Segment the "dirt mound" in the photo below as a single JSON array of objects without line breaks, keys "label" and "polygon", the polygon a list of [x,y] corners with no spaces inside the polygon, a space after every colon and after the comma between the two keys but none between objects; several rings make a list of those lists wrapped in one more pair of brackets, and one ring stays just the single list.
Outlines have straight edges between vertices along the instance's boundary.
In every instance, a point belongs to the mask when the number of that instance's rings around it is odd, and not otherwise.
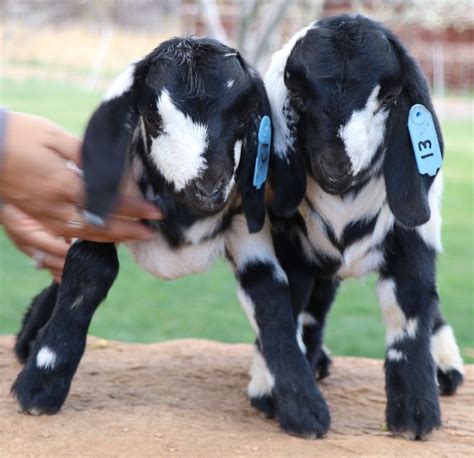
[{"label": "dirt mound", "polygon": [[141,457],[148,456],[224,457],[229,456],[299,457],[318,456],[474,456],[474,366],[467,367],[466,381],[455,397],[442,399],[443,428],[435,432],[429,442],[415,442],[392,437],[384,429],[384,397],[382,361],[361,358],[336,358],[331,375],[321,386],[332,411],[332,428],[326,439],[318,440],[305,440],[289,436],[280,431],[275,421],[265,419],[250,406],[245,394],[252,352],[251,345],[230,345],[206,341],[186,340],[148,345],[127,344],[90,338],[87,350],[74,381],[70,394],[61,412],[54,416],[33,417],[17,413],[15,401],[9,396],[9,389],[20,367],[12,356],[13,337],[0,337],[0,456],[46,456],[50,457],[115,456]]}]

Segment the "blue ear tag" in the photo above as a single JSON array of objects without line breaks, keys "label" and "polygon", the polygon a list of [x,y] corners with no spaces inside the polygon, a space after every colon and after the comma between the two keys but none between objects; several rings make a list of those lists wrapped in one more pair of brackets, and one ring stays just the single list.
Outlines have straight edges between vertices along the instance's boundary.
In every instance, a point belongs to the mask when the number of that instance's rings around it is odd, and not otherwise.
[{"label": "blue ear tag", "polygon": [[443,160],[440,146],[432,116],[427,108],[420,104],[416,104],[411,107],[408,118],[408,127],[419,174],[424,175],[435,176],[442,164]]},{"label": "blue ear tag", "polygon": [[260,189],[267,179],[271,145],[272,130],[270,116],[263,116],[260,123],[258,134],[258,147],[253,180],[253,184],[255,188]]}]

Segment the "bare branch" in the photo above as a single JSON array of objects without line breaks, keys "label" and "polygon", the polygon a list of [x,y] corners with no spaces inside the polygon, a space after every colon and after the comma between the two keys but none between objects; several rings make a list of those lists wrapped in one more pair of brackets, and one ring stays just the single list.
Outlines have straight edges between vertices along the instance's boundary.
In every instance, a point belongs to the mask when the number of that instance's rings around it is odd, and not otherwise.
[{"label": "bare branch", "polygon": [[225,30],[221,21],[219,13],[215,0],[201,0],[200,3],[202,13],[206,20],[207,25],[211,36],[224,43],[229,45],[229,38]]}]

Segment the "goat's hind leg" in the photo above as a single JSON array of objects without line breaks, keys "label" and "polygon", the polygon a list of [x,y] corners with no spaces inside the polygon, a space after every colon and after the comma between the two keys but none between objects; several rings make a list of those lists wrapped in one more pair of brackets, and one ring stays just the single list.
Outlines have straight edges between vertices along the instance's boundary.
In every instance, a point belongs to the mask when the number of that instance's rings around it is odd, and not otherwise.
[{"label": "goat's hind leg", "polygon": [[306,350],[306,356],[314,373],[318,379],[323,379],[329,375],[332,362],[329,352],[323,343],[326,317],[335,298],[339,284],[339,280],[331,276],[316,276],[313,286],[313,290],[310,298],[307,307],[300,312],[298,316],[298,328],[302,335],[303,340]]},{"label": "goat's hind leg", "polygon": [[437,303],[433,326],[433,332],[431,338],[431,352],[437,367],[437,378],[439,391],[441,395],[452,395],[456,393],[458,387],[462,384],[464,377],[463,361],[451,326],[445,321]]},{"label": "goat's hind leg", "polygon": [[33,298],[33,299],[23,319],[21,328],[17,335],[14,351],[19,361],[25,363],[40,329],[48,322],[53,312],[56,301],[59,284],[54,282]]},{"label": "goat's hind leg", "polygon": [[13,385],[12,392],[16,397],[22,411],[37,415],[46,413],[51,414],[59,410],[67,397],[73,377],[84,351],[89,324],[98,305],[104,300],[118,273],[118,261],[115,245],[80,241],[72,246],[67,256],[62,282],[59,287],[53,313],[46,325],[39,331],[25,365]]}]

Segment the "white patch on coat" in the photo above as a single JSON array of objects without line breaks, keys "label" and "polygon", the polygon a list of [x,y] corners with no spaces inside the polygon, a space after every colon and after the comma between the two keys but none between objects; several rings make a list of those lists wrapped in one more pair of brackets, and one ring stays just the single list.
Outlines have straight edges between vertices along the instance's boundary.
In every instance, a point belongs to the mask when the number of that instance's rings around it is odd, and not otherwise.
[{"label": "white patch on coat", "polygon": [[396,298],[395,289],[395,282],[391,279],[382,279],[378,281],[376,290],[383,318],[386,328],[386,343],[388,347],[395,342],[405,337],[405,333],[406,319],[405,315],[400,307]]},{"label": "white patch on coat", "polygon": [[237,291],[237,295],[239,302],[245,313],[255,333],[259,338],[260,331],[255,318],[255,307],[253,302],[251,298],[245,292],[239,284]]},{"label": "white patch on coat", "polygon": [[405,328],[406,335],[411,338],[415,338],[416,336],[417,329],[418,323],[416,318],[411,318],[407,320],[407,322]]},{"label": "white patch on coat", "polygon": [[298,323],[301,323],[302,326],[316,326],[317,324],[317,320],[309,313],[305,311],[298,313]]},{"label": "white patch on coat", "polygon": [[239,165],[241,156],[242,142],[241,140],[237,140],[234,145],[234,174],[227,185],[225,190],[224,193],[224,199],[227,200],[235,187],[235,173]]},{"label": "white patch on coat", "polygon": [[131,64],[125,68],[114,81],[106,93],[103,99],[104,102],[118,97],[130,89],[132,85],[134,80],[135,64]]},{"label": "white patch on coat", "polygon": [[[349,194],[343,197],[326,193],[316,182],[312,177],[308,176],[306,196],[311,206],[305,200],[301,203],[299,210],[305,221],[310,247],[302,245],[309,260],[315,251],[340,261],[341,265],[336,275],[342,278],[359,277],[378,269],[383,261],[383,254],[379,247],[383,240],[394,224],[394,218],[385,200],[385,187],[383,178],[372,179],[356,196]],[[347,225],[354,221],[373,218],[379,213],[374,229],[363,238],[348,246],[342,254],[332,243],[327,235],[324,222],[331,226],[336,238],[340,240]]]},{"label": "white patch on coat", "polygon": [[162,120],[162,132],[152,142],[150,155],[157,168],[169,183],[173,183],[177,191],[181,191],[190,181],[201,176],[206,169],[206,162],[204,155],[208,142],[207,127],[201,123],[196,123],[188,116],[176,108],[167,90],[163,90],[157,103],[157,108]]},{"label": "white patch on coat", "polygon": [[381,87],[378,84],[372,91],[366,103],[365,107],[361,110],[354,111],[346,125],[340,126],[338,134],[344,144],[346,153],[350,160],[354,176],[368,165],[382,143],[384,138],[386,120],[388,116],[388,110],[379,109],[380,102],[377,97]]},{"label": "white patch on coat", "polygon": [[308,31],[316,27],[316,23],[312,23],[298,32],[278,51],[273,54],[269,67],[265,75],[264,80],[265,85],[271,106],[274,144],[274,152],[282,158],[286,158],[289,148],[296,139],[293,139],[291,134],[283,108],[288,98],[288,90],[285,85],[284,80],[284,74],[288,58],[297,42],[305,36]]},{"label": "white patch on coat", "polygon": [[431,213],[430,221],[416,228],[416,230],[427,245],[439,252],[442,252],[441,229],[442,220],[441,215],[441,201],[443,189],[443,179],[442,172],[439,172],[431,186],[428,193],[428,200]]},{"label": "white patch on coat", "polygon": [[236,171],[240,163],[242,146],[242,140],[237,140],[234,145],[234,172]]},{"label": "white patch on coat", "polygon": [[445,373],[450,370],[454,369],[464,375],[463,361],[452,329],[449,325],[443,325],[431,337],[431,352],[437,367],[438,367]]},{"label": "white patch on coat", "polygon": [[36,357],[36,364],[38,368],[47,369],[53,369],[56,363],[57,359],[57,355],[53,350],[46,346],[43,346],[39,351]]},{"label": "white patch on coat", "polygon": [[229,89],[232,88],[235,82],[235,80],[231,79],[232,80],[228,80],[226,83],[226,87]]},{"label": "white patch on coat", "polygon": [[354,243],[350,245],[344,250],[342,264],[336,275],[342,278],[355,278],[363,276],[378,269],[384,260],[383,252],[379,247],[386,235],[392,227],[394,222],[394,218],[387,204],[382,207],[373,231]]},{"label": "white patch on coat", "polygon": [[250,372],[251,379],[247,389],[248,397],[254,398],[271,395],[275,382],[274,376],[270,372],[266,363],[260,351],[256,350],[253,360]]},{"label": "white patch on coat", "polygon": [[[126,244],[134,256],[137,263],[151,274],[163,279],[173,279],[181,277],[185,275],[204,271],[209,268],[216,258],[224,254],[224,238],[221,234],[210,240],[194,245],[187,245],[176,248],[170,246],[165,238],[161,233],[157,232],[152,240],[126,242]],[[191,238],[196,236],[191,229]],[[197,229],[194,231],[199,234],[200,230]]]},{"label": "white patch on coat", "polygon": [[250,234],[249,232],[246,219],[244,215],[238,215],[233,218],[231,229],[227,232],[226,247],[235,264],[238,271],[244,270],[246,266],[260,262],[264,262],[272,265],[274,278],[281,282],[287,283],[287,277],[277,260],[274,249],[270,231],[270,222],[266,216],[264,226],[260,232]]},{"label": "white patch on coat", "polygon": [[406,360],[406,358],[404,354],[400,351],[395,349],[389,349],[387,353],[387,359],[394,362],[398,362],[402,360]]},{"label": "white patch on coat", "polygon": [[299,319],[297,322],[296,337],[297,343],[302,353],[305,354],[307,350],[303,340],[303,324]]}]

